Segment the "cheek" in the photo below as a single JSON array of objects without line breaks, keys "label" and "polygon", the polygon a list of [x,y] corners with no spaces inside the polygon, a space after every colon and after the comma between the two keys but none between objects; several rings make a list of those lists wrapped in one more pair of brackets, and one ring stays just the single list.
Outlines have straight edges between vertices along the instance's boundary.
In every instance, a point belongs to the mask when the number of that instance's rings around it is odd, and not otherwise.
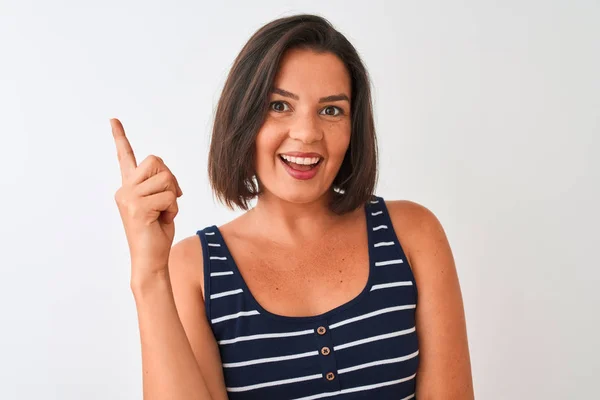
[{"label": "cheek", "polygon": [[329,140],[328,152],[330,157],[342,160],[345,155],[350,143],[351,133],[349,124],[342,127],[338,126],[331,130],[336,133],[331,136],[331,140]]},{"label": "cheek", "polygon": [[283,135],[279,134],[277,130],[268,125],[264,125],[257,135],[255,142],[256,159],[260,162],[268,162],[268,160],[273,159],[283,140]]}]

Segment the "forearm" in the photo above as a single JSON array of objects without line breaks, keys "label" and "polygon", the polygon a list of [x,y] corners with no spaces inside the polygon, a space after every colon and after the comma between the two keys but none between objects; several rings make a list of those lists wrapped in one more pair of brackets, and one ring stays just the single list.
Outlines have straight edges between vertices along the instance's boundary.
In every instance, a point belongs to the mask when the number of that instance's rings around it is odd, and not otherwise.
[{"label": "forearm", "polygon": [[143,383],[144,400],[210,400],[211,398],[177,312],[168,272],[163,275],[141,281],[132,282],[131,286],[135,299],[138,316],[142,353]]}]

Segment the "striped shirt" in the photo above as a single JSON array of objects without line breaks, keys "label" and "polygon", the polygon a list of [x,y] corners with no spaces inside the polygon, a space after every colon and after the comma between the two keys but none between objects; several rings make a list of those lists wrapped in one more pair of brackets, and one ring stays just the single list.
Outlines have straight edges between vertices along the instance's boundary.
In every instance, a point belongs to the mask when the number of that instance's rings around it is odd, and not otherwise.
[{"label": "striped shirt", "polygon": [[272,314],[261,307],[247,287],[218,228],[214,224],[197,232],[201,241],[204,257],[205,293],[206,314],[219,347],[228,397],[232,400],[260,399],[265,400],[307,400],[333,398],[342,400],[365,399],[414,399],[416,374],[419,357],[415,320],[417,290],[413,274],[393,227],[383,198],[375,196],[364,208],[367,221],[369,253],[369,275],[367,284],[361,293],[352,300],[321,315],[308,317],[289,317]]}]

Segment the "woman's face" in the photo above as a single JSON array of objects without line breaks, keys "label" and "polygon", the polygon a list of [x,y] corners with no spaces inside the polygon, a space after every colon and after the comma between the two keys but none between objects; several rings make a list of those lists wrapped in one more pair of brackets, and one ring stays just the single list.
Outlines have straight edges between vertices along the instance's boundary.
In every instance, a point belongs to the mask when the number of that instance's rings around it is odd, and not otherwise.
[{"label": "woman's face", "polygon": [[340,168],[350,141],[351,131],[350,101],[352,93],[350,76],[341,60],[331,53],[318,53],[308,50],[293,49],[287,51],[282,58],[270,98],[267,116],[256,138],[256,171],[263,193],[294,203],[305,203],[317,200],[328,192]]}]

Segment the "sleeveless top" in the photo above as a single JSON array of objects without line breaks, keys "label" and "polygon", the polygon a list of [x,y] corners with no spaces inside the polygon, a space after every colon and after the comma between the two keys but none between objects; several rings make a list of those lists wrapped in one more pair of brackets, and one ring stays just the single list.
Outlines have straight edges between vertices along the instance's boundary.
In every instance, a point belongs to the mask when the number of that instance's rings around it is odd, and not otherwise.
[{"label": "sleeveless top", "polygon": [[196,232],[201,241],[204,258],[205,295],[206,314],[219,347],[227,392],[230,400],[260,399],[265,400],[308,400],[335,397],[346,400],[363,399],[415,399],[415,380],[419,357],[415,320],[417,289],[413,274],[395,232],[383,198],[375,196],[364,206],[368,232],[369,258],[369,275],[367,284],[361,293],[352,300],[321,315],[306,317],[292,317],[277,315],[263,309],[250,292],[237,267],[217,226],[213,225]]}]

